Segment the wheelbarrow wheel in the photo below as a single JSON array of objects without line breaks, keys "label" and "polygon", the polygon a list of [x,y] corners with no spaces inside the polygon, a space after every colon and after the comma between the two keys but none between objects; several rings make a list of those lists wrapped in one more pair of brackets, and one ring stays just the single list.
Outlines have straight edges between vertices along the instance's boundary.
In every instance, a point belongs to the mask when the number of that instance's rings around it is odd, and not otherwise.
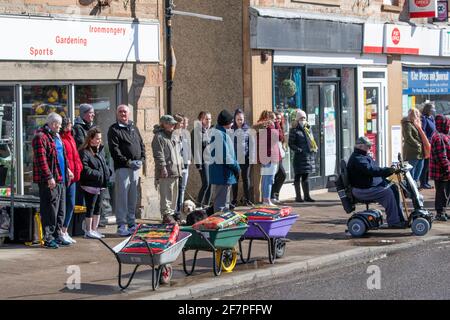
[{"label": "wheelbarrow wheel", "polygon": [[237,260],[237,253],[235,249],[233,248],[234,249],[217,250],[216,255],[216,263],[219,264],[219,261],[222,260],[221,265],[223,271],[226,272],[232,272],[236,264]]},{"label": "wheelbarrow wheel", "polygon": [[169,284],[171,279],[173,275],[173,269],[171,265],[169,264],[168,264],[161,267],[162,268],[161,273],[160,280],[160,284]]},{"label": "wheelbarrow wheel", "polygon": [[283,257],[285,253],[286,246],[286,242],[280,239],[275,239],[274,250],[275,248],[275,255],[277,259]]},{"label": "wheelbarrow wheel", "polygon": [[222,268],[222,261],[223,257],[222,252],[221,250],[215,250],[213,253],[213,271],[215,276],[219,276],[221,274]]}]

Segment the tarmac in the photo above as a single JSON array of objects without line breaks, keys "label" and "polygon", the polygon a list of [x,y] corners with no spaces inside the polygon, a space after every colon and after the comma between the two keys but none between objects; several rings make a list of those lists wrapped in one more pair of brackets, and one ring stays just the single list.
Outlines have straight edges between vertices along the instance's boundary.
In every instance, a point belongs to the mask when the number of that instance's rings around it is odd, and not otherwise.
[{"label": "tarmac", "polygon": [[[108,300],[113,299],[207,299],[213,294],[217,295],[242,286],[248,286],[297,273],[309,272],[322,268],[343,264],[372,261],[385,255],[429,242],[448,240],[450,235],[450,222],[435,221],[429,233],[423,237],[414,236],[410,229],[395,230],[383,229],[370,231],[365,237],[356,239],[346,234],[346,222],[350,216],[345,213],[335,192],[315,194],[316,203],[295,203],[291,200],[284,201],[284,205],[290,205],[299,216],[298,220],[292,227],[287,237],[290,241],[286,245],[286,251],[283,257],[270,264],[267,255],[267,243],[255,240],[252,251],[252,261],[244,265],[238,258],[238,263],[232,272],[214,276],[212,268],[212,254],[208,252],[199,252],[197,266],[192,276],[186,276],[183,270],[181,254],[173,264],[174,275],[169,285],[161,285],[157,291],[151,291],[151,268],[145,266],[137,270],[135,278],[128,289],[120,290],[117,281],[118,264],[112,253],[98,241],[77,237],[75,245],[54,250],[41,248],[37,245],[30,247],[20,244],[4,244],[0,249],[0,299],[43,299],[47,300],[100,299]],[[115,235],[116,225],[111,225],[99,230],[106,234],[105,241],[113,247],[124,239]],[[426,208],[434,212],[434,190],[423,190]],[[124,276],[129,276],[133,269],[133,265],[124,265],[123,270]],[[188,266],[192,263],[193,251],[187,251]],[[243,242],[244,251],[247,252],[248,241]]]}]

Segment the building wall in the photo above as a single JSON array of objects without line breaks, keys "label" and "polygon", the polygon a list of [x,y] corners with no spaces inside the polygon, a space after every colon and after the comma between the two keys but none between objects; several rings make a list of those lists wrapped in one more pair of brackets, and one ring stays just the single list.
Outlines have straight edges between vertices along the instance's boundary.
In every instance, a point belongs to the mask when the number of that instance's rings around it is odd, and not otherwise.
[{"label": "building wall", "polygon": [[[388,71],[387,75],[389,92],[388,91],[389,107],[389,122],[387,128],[389,134],[393,125],[400,125],[403,113],[402,110],[402,64],[399,56],[396,55],[388,57]],[[391,163],[392,145],[390,138],[388,142],[387,159],[387,163]]]},{"label": "building wall", "polygon": [[[403,4],[408,0],[399,0],[399,6],[393,6],[383,5],[383,0],[298,0],[251,0],[251,5],[254,6],[296,9],[302,12],[338,15],[344,15],[348,17],[370,18],[371,21],[384,21],[388,22],[401,20],[404,21],[409,19],[408,17],[407,4]],[[421,19],[415,19],[416,22],[421,22]]]},{"label": "building wall", "polygon": [[[200,111],[207,110],[212,113],[213,124],[215,124],[219,113],[223,108],[232,111],[238,106],[243,106],[243,62],[242,43],[243,39],[242,26],[242,1],[230,0],[177,0],[175,10],[222,17],[224,21],[207,20],[189,16],[175,15],[173,19],[173,44],[176,57],[176,71],[173,86],[173,98],[172,113],[182,113],[190,119],[189,130],[193,129],[193,122],[197,117]],[[190,169],[188,192],[195,198],[201,185],[199,175],[193,164]]]},{"label": "building wall", "polygon": [[[153,124],[158,122],[163,95],[163,69],[162,62],[154,64],[124,63],[92,63],[26,62],[0,62],[0,81],[41,80],[122,80],[124,84],[123,92],[124,102],[131,104],[133,117],[143,137],[146,147],[146,161],[140,181],[140,198],[138,214],[141,218],[159,219],[159,205],[158,196],[154,186],[154,167],[151,146]],[[10,1],[0,0],[0,14],[76,14],[86,16],[109,16],[107,17],[154,19],[160,20],[162,33],[163,29],[161,19],[163,17],[164,1],[160,0],[123,0],[110,0],[110,6],[99,8],[96,1],[86,0],[34,0]],[[161,60],[163,59],[162,44],[161,46]],[[164,36],[161,34],[161,45]]]}]

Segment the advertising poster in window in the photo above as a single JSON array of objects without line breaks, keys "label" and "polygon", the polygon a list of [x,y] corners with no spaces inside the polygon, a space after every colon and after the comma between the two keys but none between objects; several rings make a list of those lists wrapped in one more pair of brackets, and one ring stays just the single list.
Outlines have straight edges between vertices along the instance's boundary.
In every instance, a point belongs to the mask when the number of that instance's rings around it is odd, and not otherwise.
[{"label": "advertising poster in window", "polygon": [[325,131],[325,175],[327,176],[335,174],[336,168],[336,146],[337,140],[336,142],[335,108],[324,108],[324,117],[325,123],[324,121]]}]

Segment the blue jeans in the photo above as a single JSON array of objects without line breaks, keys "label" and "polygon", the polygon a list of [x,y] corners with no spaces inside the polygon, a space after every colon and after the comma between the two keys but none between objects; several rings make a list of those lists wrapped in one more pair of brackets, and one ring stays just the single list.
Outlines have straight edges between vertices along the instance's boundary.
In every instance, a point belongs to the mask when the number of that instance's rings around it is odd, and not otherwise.
[{"label": "blue jeans", "polygon": [[413,160],[408,160],[408,163],[413,166],[413,167],[410,172],[413,177],[414,181],[418,181],[421,175],[424,164],[424,160],[422,159],[415,159]]},{"label": "blue jeans", "polygon": [[66,204],[66,210],[65,219],[63,225],[64,228],[67,228],[69,226],[74,210],[76,195],[76,183],[72,183],[69,187],[66,188],[66,201],[65,206]]},{"label": "blue jeans", "polygon": [[274,175],[263,175],[262,178],[262,195],[263,199],[270,199],[271,194],[272,186],[274,182]]}]

